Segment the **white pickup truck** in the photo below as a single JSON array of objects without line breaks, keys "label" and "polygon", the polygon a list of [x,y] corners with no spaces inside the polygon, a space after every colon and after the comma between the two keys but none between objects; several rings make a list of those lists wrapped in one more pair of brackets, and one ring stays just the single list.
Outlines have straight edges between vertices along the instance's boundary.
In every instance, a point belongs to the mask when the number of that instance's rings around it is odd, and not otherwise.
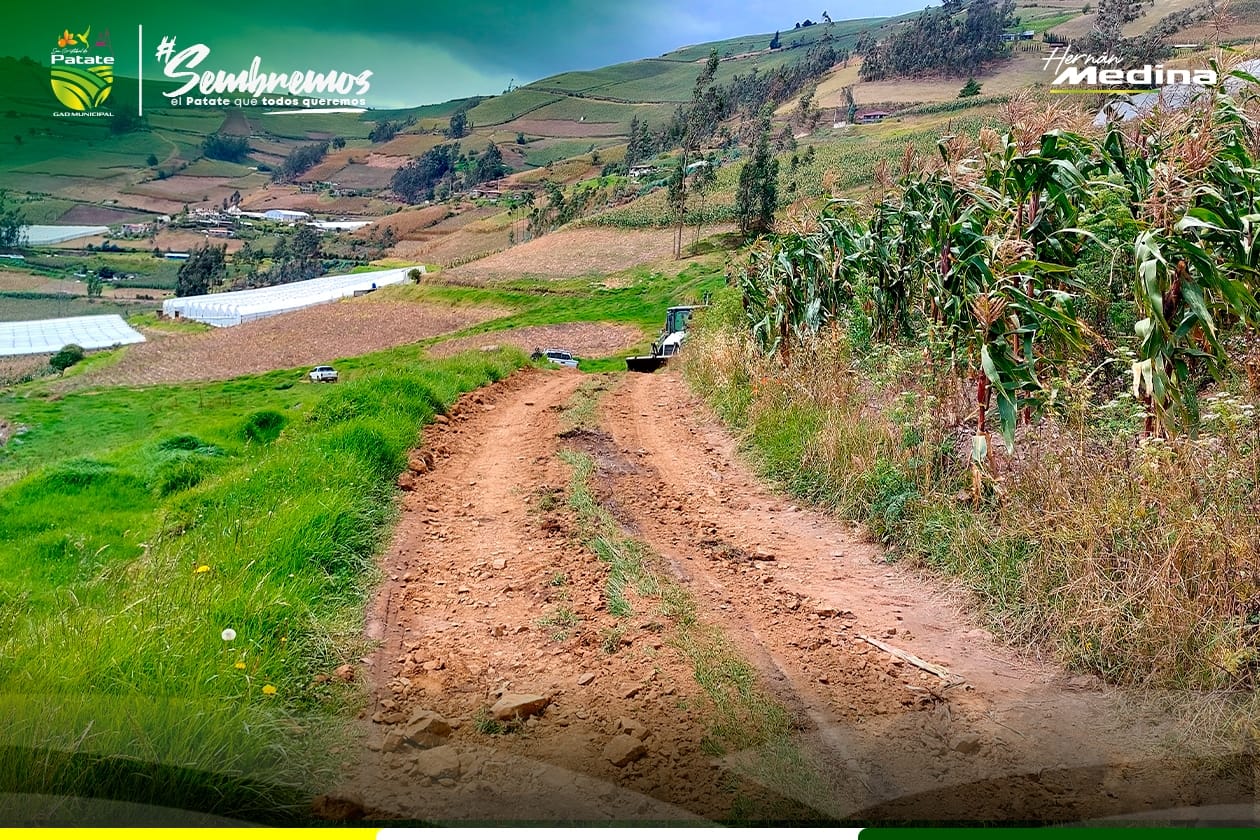
[{"label": "white pickup truck", "polygon": [[318,366],[309,372],[309,377],[312,382],[336,382],[338,379],[338,372],[330,366]]}]

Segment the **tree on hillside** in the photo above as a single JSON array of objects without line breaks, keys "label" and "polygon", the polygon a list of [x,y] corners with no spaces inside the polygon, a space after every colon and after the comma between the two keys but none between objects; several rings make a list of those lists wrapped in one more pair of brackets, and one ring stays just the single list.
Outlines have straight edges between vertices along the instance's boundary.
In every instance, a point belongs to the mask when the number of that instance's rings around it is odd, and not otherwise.
[{"label": "tree on hillside", "polygon": [[974,77],[970,77],[959,93],[958,98],[966,98],[979,95],[981,91],[981,85]]},{"label": "tree on hillside", "polygon": [[22,211],[16,204],[10,204],[7,193],[0,189],[0,247],[5,248],[21,247],[24,243],[23,227],[25,223]]},{"label": "tree on hillside", "polygon": [[717,177],[717,170],[720,162],[717,154],[710,154],[703,159],[702,166],[697,167],[693,180],[692,190],[699,197],[700,205],[697,213],[695,241],[699,241],[705,214],[705,205],[708,194],[716,183]]},{"label": "tree on hillside", "polygon": [[676,172],[670,183],[670,205],[675,214],[676,222],[676,232],[674,240],[674,256],[677,260],[681,256],[687,199],[687,178],[690,159],[699,149],[702,142],[711,136],[722,112],[720,93],[715,87],[714,80],[719,63],[718,52],[713,49],[695,84],[690,105],[685,113],[682,124],[681,148]]},{"label": "tree on hillside", "polygon": [[327,152],[328,146],[327,141],[298,147],[289,153],[272,175],[274,181],[281,182],[292,181],[323,160]]},{"label": "tree on hillside", "polygon": [[988,63],[1009,54],[1009,45],[1002,38],[1004,31],[1013,20],[1014,0],[972,0],[964,9],[957,3],[927,8],[910,23],[899,28],[883,42],[873,45],[872,40],[860,36],[856,49],[866,56],[860,72],[861,81],[873,81],[889,77],[938,73],[962,74],[975,72]]},{"label": "tree on hillside", "polygon": [[650,131],[646,121],[640,122],[637,116],[633,116],[630,124],[626,154],[624,160],[627,167],[632,166],[650,157],[655,151]]},{"label": "tree on hillside", "polygon": [[67,344],[49,358],[49,366],[63,375],[65,370],[73,366],[85,358],[85,352],[81,346],[74,344]]},{"label": "tree on hillside", "polygon": [[207,245],[192,252],[188,260],[181,265],[178,273],[175,292],[177,296],[183,297],[207,294],[211,285],[216,285],[226,273],[226,245],[215,246]]},{"label": "tree on hillside", "polygon": [[369,141],[373,143],[384,143],[396,136],[401,127],[398,123],[387,120],[380,120],[375,123],[368,136]]},{"label": "tree on hillside", "polygon": [[247,138],[218,134],[213,134],[206,137],[203,143],[203,154],[209,158],[232,162],[239,162],[245,159],[249,151],[249,142]]},{"label": "tree on hillside", "polygon": [[391,189],[408,203],[416,203],[423,199],[433,199],[437,184],[449,173],[453,173],[453,169],[458,157],[458,146],[454,144],[446,144],[429,150],[397,171],[392,178],[390,185]]},{"label": "tree on hillside", "polygon": [[466,111],[461,109],[456,111],[450,118],[447,132],[447,136],[452,139],[457,139],[466,136],[473,127],[468,119]]},{"label": "tree on hillside", "polygon": [[780,32],[776,31],[769,45],[769,49],[773,50],[781,48],[781,41]]},{"label": "tree on hillside", "polygon": [[473,183],[481,183],[494,180],[502,176],[507,170],[501,152],[492,141],[487,146],[484,152],[477,157],[471,171]]},{"label": "tree on hillside", "polygon": [[740,172],[736,194],[736,216],[741,232],[747,236],[769,232],[772,228],[777,201],[778,162],[773,156],[770,146],[770,110],[767,106],[762,112],[759,130],[748,160]]},{"label": "tree on hillside", "polygon": [[317,229],[309,225],[300,225],[288,239],[287,252],[290,258],[302,260],[318,258],[320,249],[320,235]]},{"label": "tree on hillside", "polygon": [[798,105],[792,119],[804,131],[811,132],[815,129],[822,116],[822,111],[817,106],[815,99],[818,84],[814,83],[807,87],[798,99]]}]

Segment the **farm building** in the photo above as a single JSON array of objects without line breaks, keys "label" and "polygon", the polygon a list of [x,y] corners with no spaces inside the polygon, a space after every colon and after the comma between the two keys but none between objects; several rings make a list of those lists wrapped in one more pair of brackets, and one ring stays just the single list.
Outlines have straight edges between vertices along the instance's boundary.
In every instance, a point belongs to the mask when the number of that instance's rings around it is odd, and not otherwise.
[{"label": "farm building", "polygon": [[302,211],[274,209],[265,211],[262,215],[263,218],[272,221],[290,223],[294,223],[306,220],[310,218],[310,214]]},{"label": "farm building", "polygon": [[871,124],[881,122],[890,115],[890,112],[877,110],[872,110],[868,111],[860,112],[856,115],[857,122],[861,124]]}]

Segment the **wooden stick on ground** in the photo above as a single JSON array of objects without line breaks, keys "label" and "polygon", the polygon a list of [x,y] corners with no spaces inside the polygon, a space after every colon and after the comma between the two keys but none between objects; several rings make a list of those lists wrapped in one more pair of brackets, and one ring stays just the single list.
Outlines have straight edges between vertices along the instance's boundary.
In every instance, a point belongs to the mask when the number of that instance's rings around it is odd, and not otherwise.
[{"label": "wooden stick on ground", "polygon": [[963,681],[960,676],[952,673],[942,666],[928,662],[908,652],[886,643],[877,639],[857,634],[860,639],[894,656],[938,677],[945,682],[947,686],[957,684]]}]

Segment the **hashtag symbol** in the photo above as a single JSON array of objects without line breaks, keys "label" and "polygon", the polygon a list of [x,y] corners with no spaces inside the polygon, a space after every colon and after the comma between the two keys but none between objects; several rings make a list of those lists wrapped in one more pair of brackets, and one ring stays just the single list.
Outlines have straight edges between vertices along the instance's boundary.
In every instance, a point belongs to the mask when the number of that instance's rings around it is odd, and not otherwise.
[{"label": "hashtag symbol", "polygon": [[176,42],[175,38],[171,37],[163,36],[159,46],[156,52],[156,59],[164,62],[170,59],[173,54],[175,48]]}]

